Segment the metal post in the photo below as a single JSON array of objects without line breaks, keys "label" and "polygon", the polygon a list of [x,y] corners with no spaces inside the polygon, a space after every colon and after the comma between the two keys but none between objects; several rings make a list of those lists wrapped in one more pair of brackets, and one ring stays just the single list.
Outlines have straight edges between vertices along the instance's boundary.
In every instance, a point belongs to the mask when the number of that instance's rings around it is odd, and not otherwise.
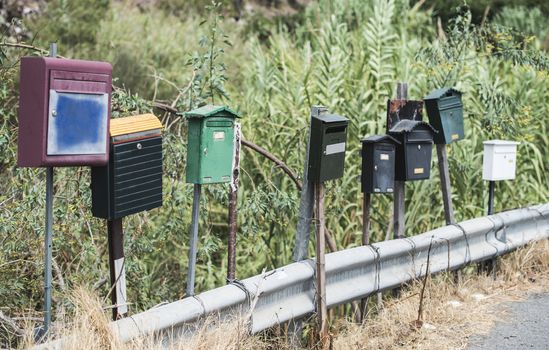
[{"label": "metal post", "polygon": [[109,262],[111,286],[111,299],[113,307],[112,312],[113,321],[127,316],[128,311],[126,287],[125,268],[124,243],[123,220],[122,218],[111,220],[107,220],[109,257]]},{"label": "metal post", "polygon": [[[308,255],[308,247],[310,232],[310,226],[313,213],[314,199],[314,184],[308,181],[308,164],[310,141],[310,126],[309,128],[309,135],[307,141],[307,146],[304,164],[304,169],[303,182],[300,200],[300,204],[294,249],[293,258],[296,262],[306,259]],[[311,116],[317,116],[327,111],[327,108],[322,106],[311,106]]]},{"label": "metal post", "polygon": [[437,144],[436,147],[437,150],[438,164],[440,176],[442,194],[444,206],[444,211],[446,224],[450,225],[455,223],[452,200],[451,195],[451,187],[448,162],[446,144]]},{"label": "metal post", "polygon": [[232,282],[236,278],[235,274],[236,264],[236,250],[237,228],[237,198],[239,182],[240,149],[240,142],[241,138],[240,131],[240,124],[235,124],[235,141],[234,158],[232,176],[232,180],[229,192],[229,226],[228,249],[228,255],[227,278],[228,282]]},{"label": "metal post", "polygon": [[[405,181],[395,181],[394,188],[394,207],[393,216],[394,238],[397,239],[405,237]],[[397,85],[397,99],[402,100],[406,100],[408,96],[408,87],[407,83],[403,83],[399,82]]]},{"label": "metal post", "polygon": [[187,281],[186,292],[186,296],[194,296],[195,273],[195,269],[197,256],[198,236],[199,213],[201,185],[199,184],[194,184],[193,204],[192,211],[192,216],[190,236],[189,259],[189,263]]},{"label": "metal post", "polygon": [[51,311],[52,307],[51,303],[52,295],[52,235],[53,213],[53,194],[54,172],[54,167],[46,167],[46,211],[45,234],[45,269],[44,298],[44,334],[47,334],[51,323]]},{"label": "metal post", "polygon": [[324,350],[329,342],[328,335],[327,306],[326,301],[325,268],[325,239],[324,232],[325,228],[324,207],[324,199],[325,193],[324,184],[321,182],[315,184],[315,197],[317,225],[316,234],[316,287],[317,289],[316,294],[318,330],[321,344]]},{"label": "metal post", "polygon": [[[362,245],[369,245],[370,208],[371,204],[371,193],[363,193],[363,226]],[[363,322],[366,318],[367,314],[368,301],[368,297],[361,299],[359,317],[359,322]]]},{"label": "metal post", "polygon": [[[53,215],[53,195],[54,173],[54,167],[46,167],[46,193],[45,244],[45,259],[44,282],[44,319],[43,332],[39,332],[39,337],[44,336],[48,332],[51,323],[52,295],[52,237]],[[51,43],[50,48],[49,57],[57,57],[57,48],[56,43]]]},{"label": "metal post", "polygon": [[489,181],[489,190],[488,205],[488,209],[487,213],[488,215],[492,215],[494,210],[494,195],[495,181]]}]

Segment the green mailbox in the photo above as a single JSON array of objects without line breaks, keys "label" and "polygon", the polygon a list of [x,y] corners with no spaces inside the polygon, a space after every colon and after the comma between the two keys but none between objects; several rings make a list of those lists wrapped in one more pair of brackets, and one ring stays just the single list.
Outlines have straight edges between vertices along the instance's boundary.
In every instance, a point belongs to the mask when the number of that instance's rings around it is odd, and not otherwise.
[{"label": "green mailbox", "polygon": [[441,88],[433,91],[427,96],[424,99],[430,123],[435,129],[441,131],[434,136],[434,144],[449,144],[464,138],[464,126],[463,111],[462,96],[461,92],[452,88]]},{"label": "green mailbox", "polygon": [[339,178],[343,176],[344,168],[346,146],[348,119],[338,115],[324,113],[317,116],[312,116],[309,147],[308,172],[308,180],[315,182],[322,182]]},{"label": "green mailbox", "polygon": [[187,183],[201,184],[220,183],[226,183],[231,181],[232,166],[234,154],[234,142],[235,119],[240,117],[237,113],[225,106],[207,105],[185,113],[188,120],[188,138],[187,155],[186,178]]}]

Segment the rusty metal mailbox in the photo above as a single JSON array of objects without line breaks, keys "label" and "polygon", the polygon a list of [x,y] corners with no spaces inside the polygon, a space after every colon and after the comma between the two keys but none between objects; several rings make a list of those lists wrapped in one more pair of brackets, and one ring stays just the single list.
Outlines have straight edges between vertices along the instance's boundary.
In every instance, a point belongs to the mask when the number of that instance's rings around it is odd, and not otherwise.
[{"label": "rusty metal mailbox", "polygon": [[29,167],[94,165],[105,165],[108,160],[108,131],[110,111],[112,68],[109,63],[101,62],[40,57],[23,57],[21,61],[18,151],[18,166]]},{"label": "rusty metal mailbox", "polygon": [[400,142],[396,147],[395,181],[408,181],[428,179],[430,176],[430,169],[432,154],[433,135],[437,132],[430,124],[421,121],[407,120],[400,120],[388,133]]},{"label": "rusty metal mailbox", "polygon": [[143,211],[152,209],[162,205],[162,149],[161,124],[157,117],[151,114],[112,119],[110,129],[111,144],[110,149],[110,157],[108,165],[100,167],[92,167],[92,214],[96,217],[112,220]]},{"label": "rusty metal mailbox", "polygon": [[392,193],[394,189],[395,161],[395,146],[401,143],[389,135],[375,135],[362,140],[362,168],[361,181],[363,193]]}]

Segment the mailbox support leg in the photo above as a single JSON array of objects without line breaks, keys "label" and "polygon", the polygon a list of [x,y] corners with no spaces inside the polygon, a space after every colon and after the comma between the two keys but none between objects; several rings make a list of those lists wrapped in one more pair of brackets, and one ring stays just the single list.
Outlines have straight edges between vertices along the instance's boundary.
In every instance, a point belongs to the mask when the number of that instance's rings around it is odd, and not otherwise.
[{"label": "mailbox support leg", "polygon": [[319,334],[323,350],[329,344],[328,333],[328,328],[326,296],[325,273],[325,232],[324,201],[325,191],[323,183],[315,183],[315,189],[316,215],[317,220],[316,235],[316,289],[316,300],[317,304],[316,308]]},{"label": "mailbox support leg", "polygon": [[[494,213],[494,199],[495,181],[489,181],[489,188],[488,205],[487,214],[489,215],[493,215]],[[491,259],[485,263],[485,268],[486,272],[491,273],[493,278],[495,279],[496,278],[497,266],[497,258],[493,258]]]},{"label": "mailbox support leg", "polygon": [[46,216],[45,223],[45,266],[44,275],[45,279],[44,286],[44,320],[43,331],[37,335],[41,338],[46,335],[49,330],[51,322],[52,296],[52,234],[53,212],[53,195],[54,173],[54,167],[46,167],[46,208],[45,212]]},{"label": "mailbox support leg", "polygon": [[107,221],[108,235],[109,258],[109,262],[111,285],[111,299],[113,307],[112,312],[112,316],[113,320],[117,320],[126,316],[128,312],[126,287],[125,270],[124,241],[123,222],[121,218]]},{"label": "mailbox support leg", "polygon": [[451,187],[447,154],[446,145],[444,144],[437,144],[436,146],[438,159],[438,163],[444,207],[446,225],[451,225],[455,223],[452,200],[451,195]]},{"label": "mailbox support leg", "polygon": [[189,265],[188,270],[186,292],[186,296],[194,296],[195,272],[197,255],[198,237],[198,230],[199,214],[200,200],[201,184],[194,184],[193,204],[192,211],[192,216],[190,237],[189,258]]},{"label": "mailbox support leg", "polygon": [[229,226],[228,249],[227,281],[230,283],[235,280],[236,260],[236,250],[237,228],[237,198],[239,182],[239,175],[241,136],[240,124],[236,124],[235,129],[235,143],[234,158],[232,174],[232,181],[230,185],[229,196]]},{"label": "mailbox support leg", "polygon": [[[363,198],[363,228],[362,241],[362,245],[369,245],[370,216],[371,198],[371,193],[364,193]],[[366,298],[361,299],[359,317],[359,322],[363,322],[366,318],[368,309],[368,297],[364,297]]]}]

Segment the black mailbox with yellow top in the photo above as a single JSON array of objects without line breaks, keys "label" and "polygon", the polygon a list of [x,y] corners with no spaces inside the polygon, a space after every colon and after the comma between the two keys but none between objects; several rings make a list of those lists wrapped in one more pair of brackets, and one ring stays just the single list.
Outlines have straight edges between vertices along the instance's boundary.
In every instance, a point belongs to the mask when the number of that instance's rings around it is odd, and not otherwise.
[{"label": "black mailbox with yellow top", "polygon": [[394,189],[395,159],[395,146],[401,143],[389,135],[375,135],[362,140],[362,168],[361,181],[363,193],[392,193]]},{"label": "black mailbox with yellow top", "polygon": [[110,220],[117,219],[128,215],[162,206],[162,164],[163,160],[162,151],[161,123],[155,115],[148,114],[114,119],[110,121],[110,154],[108,166],[92,167],[92,212],[93,216]]},{"label": "black mailbox with yellow top", "polygon": [[441,88],[433,91],[427,96],[424,99],[430,123],[435,129],[439,131],[434,137],[435,144],[449,144],[464,138],[464,123],[463,112],[462,93],[452,88]]},{"label": "black mailbox with yellow top", "polygon": [[347,135],[348,119],[338,115],[323,113],[321,114],[312,116],[311,124],[308,166],[308,179],[309,181],[318,183],[343,177]]},{"label": "black mailbox with yellow top", "polygon": [[431,156],[432,152],[433,137],[436,131],[430,124],[421,121],[407,120],[402,120],[397,123],[389,130],[389,134],[399,141],[396,147],[395,178],[396,181],[408,181],[428,179],[430,175]]}]

